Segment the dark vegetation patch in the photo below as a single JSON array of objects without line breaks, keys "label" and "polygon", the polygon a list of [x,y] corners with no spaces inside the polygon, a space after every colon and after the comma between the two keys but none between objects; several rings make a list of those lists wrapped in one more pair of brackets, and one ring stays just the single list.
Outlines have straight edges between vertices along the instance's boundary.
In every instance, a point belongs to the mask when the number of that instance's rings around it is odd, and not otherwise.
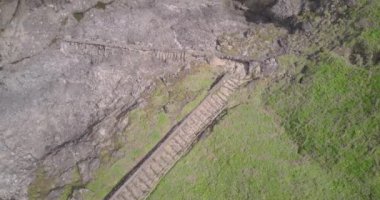
[{"label": "dark vegetation patch", "polygon": [[83,19],[84,15],[84,12],[74,12],[73,15],[75,19],[79,22]]},{"label": "dark vegetation patch", "polygon": [[94,8],[99,9],[105,10],[105,9],[107,5],[106,3],[99,1],[98,1],[96,5],[95,4]]},{"label": "dark vegetation patch", "polygon": [[367,40],[361,39],[357,41],[353,47],[352,53],[350,59],[351,63],[362,67],[367,67],[374,66],[372,65],[378,63],[378,57],[376,50],[372,49],[370,46],[370,45]]}]

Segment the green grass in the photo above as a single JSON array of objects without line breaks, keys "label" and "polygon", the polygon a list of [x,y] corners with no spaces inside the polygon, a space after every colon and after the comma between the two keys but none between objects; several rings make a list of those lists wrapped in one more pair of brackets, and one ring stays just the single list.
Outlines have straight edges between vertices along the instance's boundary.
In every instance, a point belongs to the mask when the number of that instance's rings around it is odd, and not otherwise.
[{"label": "green grass", "polygon": [[268,105],[272,108],[281,116],[281,120],[286,132],[297,145],[298,152],[311,158],[315,161],[327,172],[333,174],[337,177],[335,187],[349,188],[354,194],[350,199],[380,199],[380,67],[380,1],[359,0],[357,5],[350,13],[350,19],[354,22],[350,33],[356,36],[343,42],[343,46],[351,49],[355,59],[346,59],[331,53],[322,53],[317,61],[310,60],[306,61],[299,57],[285,56],[282,63],[292,76],[292,79],[281,79],[268,93]]},{"label": "green grass", "polygon": [[[193,109],[205,96],[210,85],[217,76],[216,72],[205,65],[196,67],[188,74],[180,77],[179,81],[175,81],[175,84],[166,85],[159,81],[157,87],[150,97],[148,97],[147,104],[143,107],[134,110],[129,113],[129,125],[125,132],[123,137],[127,138],[120,151],[125,155],[117,161],[113,161],[106,155],[102,165],[96,173],[95,178],[85,187],[91,191],[85,194],[84,199],[95,199],[93,200],[103,199],[107,194],[128,171],[165,135],[174,124]],[[170,108],[165,111],[164,107]]]},{"label": "green grass", "polygon": [[369,69],[365,69],[351,65],[344,60],[334,55],[324,54],[320,63],[308,63],[310,67],[304,72],[302,80],[289,84],[284,84],[280,87],[270,92],[268,104],[275,109],[282,119],[286,132],[298,146],[298,151],[309,156],[318,163],[328,172],[335,174],[340,178],[337,187],[350,188],[355,194],[355,199],[364,199],[379,198],[380,187],[379,183],[380,175],[380,127],[380,68],[375,66]]},{"label": "green grass", "polygon": [[[348,188],[335,186],[337,178],[326,172],[316,163],[305,156],[298,155],[296,147],[278,124],[273,114],[266,110],[262,102],[261,94],[264,87],[260,85],[252,92],[244,91],[235,96],[241,100],[245,98],[244,103],[231,110],[214,128],[211,134],[205,139],[196,144],[192,151],[175,166],[161,182],[149,198],[150,200],[161,199],[236,199],[344,199],[340,197],[351,197],[352,193]],[[251,97],[246,99],[247,93],[251,93]]]}]

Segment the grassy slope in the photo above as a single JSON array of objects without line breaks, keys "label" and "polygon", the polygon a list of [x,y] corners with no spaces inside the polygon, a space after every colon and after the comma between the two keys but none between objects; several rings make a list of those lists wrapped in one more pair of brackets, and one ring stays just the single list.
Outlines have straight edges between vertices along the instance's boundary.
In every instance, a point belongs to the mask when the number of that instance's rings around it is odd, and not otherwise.
[{"label": "grassy slope", "polygon": [[[126,144],[120,151],[124,153],[123,157],[115,162],[109,161],[112,164],[104,164],[97,172],[95,178],[85,187],[92,192],[86,194],[85,199],[102,199],[112,188],[138,161],[145,154],[162,138],[171,127],[175,123],[195,107],[203,98],[207,94],[207,90],[216,76],[215,71],[211,70],[208,66],[199,66],[188,75],[172,86],[166,86],[160,84],[148,101],[148,104],[143,108],[139,108],[131,112],[129,116],[130,124],[125,133],[127,140]],[[107,163],[108,156],[106,156],[103,163]],[[198,84],[193,84],[194,79],[198,80]],[[162,108],[165,106],[167,107],[166,111]]]},{"label": "grassy slope", "polygon": [[[317,164],[306,157],[297,154],[297,148],[276,122],[272,114],[267,112],[264,107],[261,98],[262,86],[258,86],[254,91],[251,98],[247,99],[245,103],[231,110],[215,127],[212,133],[205,140],[201,140],[187,156],[178,163],[162,181],[154,193],[150,196],[150,200],[159,199],[338,199],[339,195],[351,196],[351,191],[346,188],[339,188],[339,191],[334,190],[335,178],[323,170]],[[244,99],[245,90],[240,95],[239,99]]]},{"label": "grassy slope", "polygon": [[339,56],[331,52],[325,53],[320,56],[319,62],[303,61],[307,66],[296,75],[296,79],[290,82],[278,84],[269,94],[269,104],[282,117],[282,121],[287,133],[298,146],[298,151],[311,157],[323,167],[325,171],[334,174],[338,177],[334,188],[348,188],[356,194],[345,199],[380,199],[380,58],[380,1],[368,1],[371,3],[351,15],[356,29],[361,29],[361,34],[349,41],[344,41],[343,46],[347,48],[352,48],[353,52],[360,55],[361,61],[350,63],[350,57]]},{"label": "grassy slope", "polygon": [[297,143],[299,152],[309,155],[321,165],[327,172],[335,174],[339,177],[334,188],[347,188],[355,192],[354,199],[369,199],[375,196],[380,199],[380,173],[380,150],[379,146],[380,120],[380,67],[374,67],[369,70],[352,66],[339,58],[326,56],[321,63],[317,64],[306,72],[301,82],[285,85],[280,89],[275,89],[269,99],[269,103],[279,114],[283,119],[283,124],[289,136]]}]

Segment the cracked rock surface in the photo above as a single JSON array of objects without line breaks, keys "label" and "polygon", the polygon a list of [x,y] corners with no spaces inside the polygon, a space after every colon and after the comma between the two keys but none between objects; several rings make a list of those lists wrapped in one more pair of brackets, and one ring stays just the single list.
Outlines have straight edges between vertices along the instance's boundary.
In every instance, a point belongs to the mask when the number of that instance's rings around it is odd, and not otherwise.
[{"label": "cracked rock surface", "polygon": [[91,179],[91,174],[98,166],[100,151],[105,148],[112,149],[112,136],[123,130],[128,124],[126,114],[138,100],[142,92],[151,87],[155,78],[177,72],[184,63],[174,61],[160,60],[149,54],[144,54],[139,51],[125,50],[80,44],[66,45],[64,39],[87,42],[92,41],[97,42],[101,41],[106,44],[120,44],[146,49],[166,51],[194,50],[212,53],[215,49],[217,37],[223,33],[240,31],[247,27],[244,16],[232,12],[221,0],[196,0],[190,1],[168,0],[145,0],[107,1],[99,2],[95,0],[8,0],[0,2],[0,179],[0,199],[27,199],[27,188],[35,177],[37,169],[42,166],[48,175],[56,178],[52,191],[48,191],[48,199],[56,199],[59,192],[72,178],[72,170],[78,168],[81,175],[87,180]]}]

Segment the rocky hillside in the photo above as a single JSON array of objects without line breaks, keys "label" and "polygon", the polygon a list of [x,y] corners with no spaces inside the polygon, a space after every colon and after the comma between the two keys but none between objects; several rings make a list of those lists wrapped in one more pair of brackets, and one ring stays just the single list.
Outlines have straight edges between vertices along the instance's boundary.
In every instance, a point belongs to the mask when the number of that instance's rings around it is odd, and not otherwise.
[{"label": "rocky hillside", "polygon": [[[136,146],[150,147],[162,137],[164,132],[190,111],[221,73],[218,69],[207,70],[215,57],[249,64],[259,62],[266,66],[260,73],[271,81],[268,91],[276,91],[267,96],[268,103],[286,122],[297,119],[285,115],[295,109],[290,104],[294,99],[282,103],[284,88],[294,83],[308,80],[310,66],[317,66],[320,61],[331,61],[331,55],[339,56],[351,65],[365,69],[376,69],[379,63],[379,15],[375,8],[379,8],[377,1],[353,0],[200,0],[187,1],[173,0],[103,0],[4,0],[0,4],[0,199],[83,199],[102,199],[112,188],[112,184],[119,180],[124,171],[113,170],[112,163],[128,160],[128,165],[133,166],[146,150],[138,151]],[[306,142],[305,129],[295,131],[293,124],[284,124],[285,128],[294,134],[292,140],[300,146],[300,151],[314,155],[316,159],[327,160],[330,167],[342,157],[336,156],[334,161],[326,158],[327,152],[315,151],[316,146]],[[353,179],[358,180],[370,175],[371,167]],[[160,133],[149,139],[151,130]],[[139,138],[136,144],[130,142],[134,137]],[[103,182],[113,183],[104,187]],[[374,87],[370,94],[379,88]]]},{"label": "rocky hillside", "polygon": [[0,195],[1,199],[26,199],[27,189],[37,173],[42,170],[50,177],[55,177],[51,191],[58,190],[70,182],[73,173],[79,165],[86,171],[95,169],[101,152],[114,151],[116,147],[112,140],[116,133],[123,131],[127,124],[126,117],[131,108],[141,101],[140,97],[143,92],[154,86],[154,80],[165,75],[176,74],[189,64],[191,60],[205,59],[188,54],[186,60],[166,59],[167,55],[190,51],[214,52],[216,39],[221,33],[240,30],[247,26],[242,16],[231,14],[221,1],[201,1],[183,2],[170,0],[157,2],[148,0],[138,1],[60,1],[19,0],[19,1],[1,1],[1,28],[0,53],[1,57],[0,86],[0,128],[1,132]]}]

